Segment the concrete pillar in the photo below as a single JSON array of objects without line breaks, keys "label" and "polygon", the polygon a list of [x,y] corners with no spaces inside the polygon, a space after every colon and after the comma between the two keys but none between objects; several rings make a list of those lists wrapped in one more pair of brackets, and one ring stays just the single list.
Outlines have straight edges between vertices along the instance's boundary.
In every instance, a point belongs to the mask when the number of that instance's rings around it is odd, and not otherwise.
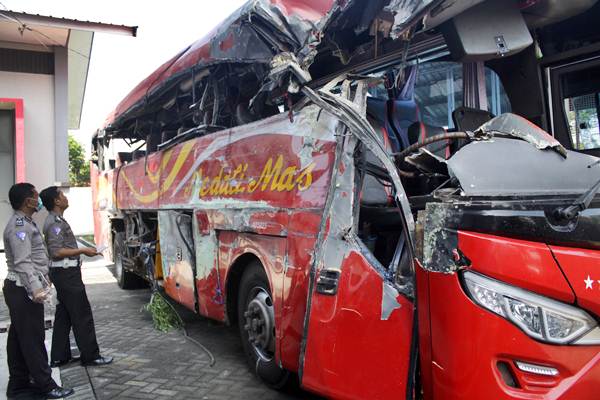
[{"label": "concrete pillar", "polygon": [[65,47],[55,47],[55,72],[54,76],[55,124],[55,182],[61,185],[68,185],[69,180],[68,169],[69,164],[68,151],[68,49]]}]

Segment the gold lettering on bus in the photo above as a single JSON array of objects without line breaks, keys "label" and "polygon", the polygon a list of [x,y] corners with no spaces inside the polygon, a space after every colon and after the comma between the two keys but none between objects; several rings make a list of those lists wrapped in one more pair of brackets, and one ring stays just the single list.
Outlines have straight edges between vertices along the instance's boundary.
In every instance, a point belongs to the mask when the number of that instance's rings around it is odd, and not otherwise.
[{"label": "gold lettering on bus", "polygon": [[284,192],[289,192],[295,190],[303,191],[308,189],[311,185],[313,180],[312,172],[316,164],[312,163],[305,168],[301,168],[295,165],[284,165],[283,155],[279,155],[275,158],[271,157],[265,163],[258,177],[250,177],[246,182],[246,175],[248,168],[248,163],[239,164],[229,171],[221,167],[218,173],[214,176],[205,176],[202,167],[196,173],[196,179],[200,186],[198,193],[198,197],[213,196],[229,196],[258,191],[263,192],[267,191]]}]

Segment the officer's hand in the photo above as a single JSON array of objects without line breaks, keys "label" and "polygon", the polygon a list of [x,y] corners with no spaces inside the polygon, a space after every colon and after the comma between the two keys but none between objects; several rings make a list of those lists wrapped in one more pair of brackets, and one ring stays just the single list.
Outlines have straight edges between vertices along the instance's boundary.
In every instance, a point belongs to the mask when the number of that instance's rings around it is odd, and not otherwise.
[{"label": "officer's hand", "polygon": [[39,289],[35,291],[34,291],[32,300],[37,303],[43,303],[46,297],[47,293],[44,289]]},{"label": "officer's hand", "polygon": [[87,247],[82,249],[82,253],[87,256],[89,257],[93,257],[97,255],[98,255],[96,248],[91,247]]}]

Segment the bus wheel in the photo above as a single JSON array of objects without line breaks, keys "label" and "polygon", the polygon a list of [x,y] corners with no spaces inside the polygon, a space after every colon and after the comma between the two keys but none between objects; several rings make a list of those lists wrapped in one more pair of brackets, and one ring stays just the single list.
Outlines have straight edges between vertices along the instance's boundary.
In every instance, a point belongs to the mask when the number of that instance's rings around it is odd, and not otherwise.
[{"label": "bus wheel", "polygon": [[115,273],[118,284],[120,288],[125,289],[131,289],[137,287],[139,279],[135,274],[126,270],[123,265],[123,256],[125,249],[124,236],[124,232],[117,232],[114,238],[113,245],[113,257],[115,268]]},{"label": "bus wheel", "polygon": [[275,360],[275,330],[274,307],[268,281],[260,262],[252,262],[246,269],[241,280],[238,301],[238,322],[243,346],[249,365],[266,384],[277,389],[284,387],[288,380],[290,372],[279,367]]}]

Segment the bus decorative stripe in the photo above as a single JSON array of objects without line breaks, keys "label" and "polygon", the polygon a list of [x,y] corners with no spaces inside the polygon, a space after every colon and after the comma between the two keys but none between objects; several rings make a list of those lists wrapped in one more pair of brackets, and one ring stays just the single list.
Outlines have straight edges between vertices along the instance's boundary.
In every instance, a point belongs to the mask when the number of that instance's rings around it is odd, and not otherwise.
[{"label": "bus decorative stripe", "polygon": [[158,199],[158,191],[156,190],[150,193],[145,195],[138,192],[134,187],[125,173],[122,173],[120,176],[124,181],[129,188],[136,199],[142,203],[150,203]]},{"label": "bus decorative stripe", "polygon": [[149,170],[147,171],[148,177],[151,183],[156,184],[158,183],[161,173],[165,170],[168,163],[169,162],[173,152],[172,148],[164,153],[163,157],[161,161],[160,168],[155,172]]},{"label": "bus decorative stripe", "polygon": [[183,145],[174,165],[169,174],[165,180],[162,187],[161,194],[164,194],[168,190],[169,190],[174,181],[176,177],[180,171],[189,154],[194,147],[197,142],[193,140],[187,142]]}]

